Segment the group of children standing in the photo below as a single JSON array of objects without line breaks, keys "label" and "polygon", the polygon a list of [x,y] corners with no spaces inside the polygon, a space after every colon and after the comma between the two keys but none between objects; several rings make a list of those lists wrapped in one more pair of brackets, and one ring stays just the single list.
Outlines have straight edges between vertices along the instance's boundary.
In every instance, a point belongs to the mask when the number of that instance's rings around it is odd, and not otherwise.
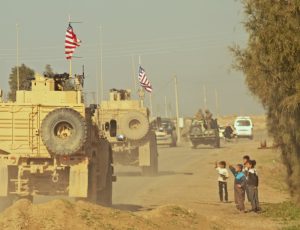
[{"label": "group of children standing", "polygon": [[[255,167],[256,165],[256,160],[251,160],[249,156],[245,155],[243,158],[243,164],[238,164],[234,166],[228,165],[230,170],[234,176],[234,197],[236,206],[238,210],[242,212],[246,212],[244,203],[246,194],[249,202],[251,202],[252,209],[250,211],[256,212],[260,211],[258,196],[258,185],[259,181],[257,171]],[[228,170],[226,168],[226,162],[221,160],[220,162],[216,162],[215,167],[218,173],[218,182],[220,201],[223,202],[223,201],[228,202],[227,180],[229,176]]]}]

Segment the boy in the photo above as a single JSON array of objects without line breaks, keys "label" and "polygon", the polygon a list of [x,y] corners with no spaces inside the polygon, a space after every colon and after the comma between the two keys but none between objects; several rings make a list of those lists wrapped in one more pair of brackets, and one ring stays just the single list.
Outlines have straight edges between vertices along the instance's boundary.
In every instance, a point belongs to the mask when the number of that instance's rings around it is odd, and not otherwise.
[{"label": "boy", "polygon": [[248,170],[247,166],[247,162],[250,161],[250,156],[248,155],[244,155],[243,158],[243,172],[247,172]]},{"label": "boy", "polygon": [[248,171],[247,176],[247,185],[249,193],[249,196],[252,208],[251,211],[257,212],[260,211],[258,196],[258,188],[259,180],[256,169],[255,168],[256,162],[255,160],[251,160],[247,162]]},{"label": "boy", "polygon": [[[243,171],[247,178],[247,174],[249,169],[247,166],[247,162],[251,161],[250,160],[250,159],[249,155],[244,155],[243,158],[243,164],[244,168],[243,166]],[[248,202],[251,202],[250,199],[248,188],[247,183],[246,184],[246,193]]]},{"label": "boy", "polygon": [[215,163],[215,167],[219,175],[218,180],[219,193],[220,201],[223,202],[223,190],[224,192],[224,196],[225,202],[228,202],[228,197],[227,184],[227,180],[229,176],[228,174],[228,170],[226,168],[226,162],[224,161],[220,161],[219,163],[217,162]]},{"label": "boy", "polygon": [[244,207],[245,196],[246,178],[244,173],[243,172],[243,166],[242,164],[238,164],[234,167],[231,165],[229,165],[229,168],[233,174],[235,178],[234,185],[234,194],[236,206],[239,211],[244,212],[245,212],[245,205]]}]

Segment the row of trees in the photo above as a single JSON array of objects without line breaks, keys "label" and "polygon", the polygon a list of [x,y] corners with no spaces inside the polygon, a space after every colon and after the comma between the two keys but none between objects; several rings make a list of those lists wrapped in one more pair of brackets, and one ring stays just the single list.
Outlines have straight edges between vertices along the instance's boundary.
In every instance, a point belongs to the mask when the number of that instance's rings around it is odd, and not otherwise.
[{"label": "row of trees", "polygon": [[243,72],[246,77],[246,83],[251,92],[258,98],[267,111],[268,125],[269,132],[280,147],[282,152],[283,160],[287,168],[288,176],[288,183],[290,188],[291,194],[295,197],[297,202],[300,203],[300,0],[272,0],[268,1],[256,0],[241,0],[244,6],[246,17],[244,21],[244,25],[249,35],[248,43],[246,48],[234,47],[231,48],[236,60],[235,67]]}]

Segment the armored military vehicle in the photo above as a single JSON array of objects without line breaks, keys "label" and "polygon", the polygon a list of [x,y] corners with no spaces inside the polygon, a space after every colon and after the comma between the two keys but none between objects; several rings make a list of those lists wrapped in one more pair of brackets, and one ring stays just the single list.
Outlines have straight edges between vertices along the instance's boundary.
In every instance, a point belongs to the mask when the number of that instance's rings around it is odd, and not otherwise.
[{"label": "armored military vehicle", "polygon": [[158,168],[158,157],[155,132],[150,130],[149,117],[149,112],[147,108],[143,106],[142,100],[132,100],[130,90],[121,90],[111,89],[109,100],[105,101],[102,101],[98,112],[99,114],[99,127],[101,127],[102,135],[107,138],[112,145],[112,148],[115,162],[127,165],[135,165],[141,167],[143,175],[156,175]]},{"label": "armored military vehicle", "polygon": [[192,122],[189,133],[189,137],[192,144],[193,148],[197,148],[197,146],[201,144],[206,145],[210,145],[216,148],[220,148],[220,141],[218,124],[216,119],[210,120],[211,124],[209,125],[206,123],[208,122],[203,119],[193,119]]},{"label": "armored military vehicle", "polygon": [[4,102],[0,99],[0,196],[3,202],[8,203],[16,198],[26,198],[31,199],[36,195],[64,195],[81,199],[85,199],[92,202],[106,205],[110,205],[112,201],[112,182],[115,178],[113,177],[112,152],[111,147],[108,141],[100,137],[97,125],[98,115],[94,105],[86,109],[83,103],[81,90],[64,91],[64,81],[69,77],[67,73],[49,78],[38,75],[32,81],[31,91],[20,90],[16,92],[16,102]]}]

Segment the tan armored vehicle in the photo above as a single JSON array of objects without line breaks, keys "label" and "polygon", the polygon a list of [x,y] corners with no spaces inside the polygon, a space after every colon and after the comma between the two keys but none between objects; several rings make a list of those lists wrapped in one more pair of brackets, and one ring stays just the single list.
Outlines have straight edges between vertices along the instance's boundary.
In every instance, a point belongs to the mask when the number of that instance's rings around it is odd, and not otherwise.
[{"label": "tan armored vehicle", "polygon": [[155,133],[150,130],[149,117],[149,112],[147,108],[143,106],[142,100],[132,100],[131,95],[129,90],[120,90],[112,89],[110,92],[110,97],[108,101],[103,101],[100,106],[99,111],[99,116],[100,126],[102,130],[102,134],[107,138],[112,145],[114,160],[119,163],[127,165],[136,165],[141,167],[143,175],[155,175],[158,170],[158,157]]},{"label": "tan armored vehicle", "polygon": [[97,123],[97,110],[85,107],[82,101],[82,90],[63,91],[63,83],[68,74],[63,75],[57,75],[53,78],[45,78],[37,75],[32,82],[32,91],[16,91],[16,102],[4,102],[0,99],[0,196],[5,203],[21,197],[32,199],[34,195],[65,195],[90,201],[98,204],[110,205],[112,201],[112,185],[113,175],[111,147],[107,140],[99,138]]}]

